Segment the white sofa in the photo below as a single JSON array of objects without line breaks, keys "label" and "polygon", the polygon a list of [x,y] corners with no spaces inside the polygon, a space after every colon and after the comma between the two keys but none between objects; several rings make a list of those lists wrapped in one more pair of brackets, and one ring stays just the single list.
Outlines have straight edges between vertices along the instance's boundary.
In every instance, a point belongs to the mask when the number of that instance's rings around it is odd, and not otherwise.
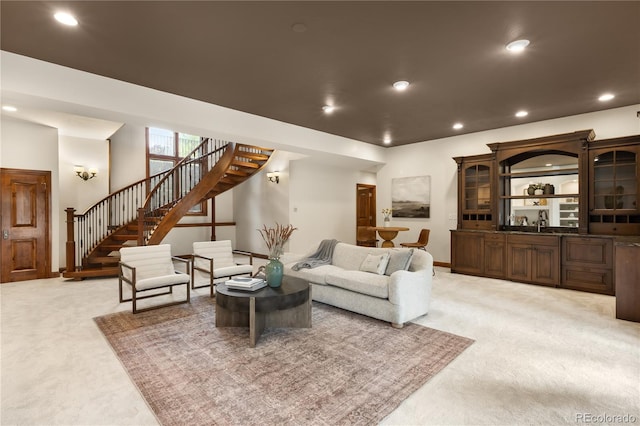
[{"label": "white sofa", "polygon": [[390,275],[362,271],[363,263],[374,256],[389,252],[397,260],[399,255],[407,257],[409,249],[399,248],[377,248],[357,246],[339,242],[334,249],[331,264],[312,268],[292,269],[296,263],[309,255],[296,256],[288,253],[283,259],[285,275],[303,278],[311,283],[313,300],[389,322],[396,328],[402,327],[404,323],[428,313],[431,290],[433,270],[433,258],[427,251],[413,250],[407,270],[397,270],[397,262],[389,269]]}]

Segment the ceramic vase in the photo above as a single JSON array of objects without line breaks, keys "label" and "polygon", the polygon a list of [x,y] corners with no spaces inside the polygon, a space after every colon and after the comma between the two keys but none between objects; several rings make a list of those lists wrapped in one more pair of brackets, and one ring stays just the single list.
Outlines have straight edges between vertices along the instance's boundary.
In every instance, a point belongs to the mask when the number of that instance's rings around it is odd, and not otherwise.
[{"label": "ceramic vase", "polygon": [[267,283],[269,287],[276,288],[281,286],[283,275],[283,264],[276,258],[271,258],[265,267],[265,274]]}]

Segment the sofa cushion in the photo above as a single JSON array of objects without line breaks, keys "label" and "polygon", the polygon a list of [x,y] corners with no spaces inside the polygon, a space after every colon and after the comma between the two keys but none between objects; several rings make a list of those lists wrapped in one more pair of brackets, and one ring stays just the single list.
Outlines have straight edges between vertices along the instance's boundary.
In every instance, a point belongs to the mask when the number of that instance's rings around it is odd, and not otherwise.
[{"label": "sofa cushion", "polygon": [[389,295],[388,286],[390,278],[385,275],[379,275],[361,271],[342,271],[340,272],[327,274],[326,279],[327,284],[360,293],[380,298],[387,299]]},{"label": "sofa cushion", "polygon": [[389,252],[390,256],[388,264],[386,270],[384,274],[390,276],[394,272],[401,270],[408,270],[410,265],[413,254],[414,248],[408,250],[406,249],[393,249]]},{"label": "sofa cushion", "polygon": [[297,271],[293,270],[292,267],[296,262],[285,265],[284,270],[285,275],[304,279],[312,283],[326,285],[326,276],[330,273],[340,273],[343,269],[332,265],[324,265],[314,268],[302,268]]},{"label": "sofa cushion", "polygon": [[364,260],[360,266],[360,271],[367,272],[375,273],[379,275],[384,274],[388,264],[389,260],[389,252],[381,254],[373,254],[369,253]]}]

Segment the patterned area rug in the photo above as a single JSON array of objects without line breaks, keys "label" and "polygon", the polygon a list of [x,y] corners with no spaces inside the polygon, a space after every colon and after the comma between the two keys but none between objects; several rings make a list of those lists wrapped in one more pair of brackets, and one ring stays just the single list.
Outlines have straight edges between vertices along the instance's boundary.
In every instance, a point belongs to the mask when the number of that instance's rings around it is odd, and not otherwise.
[{"label": "patterned area rug", "polygon": [[473,342],[469,339],[414,324],[408,324],[402,329],[394,329],[387,323],[315,302],[312,309],[313,329],[266,329],[254,349],[250,348],[248,328],[215,328],[215,299],[195,297],[190,305],[179,305],[134,315],[124,311],[94,319],[162,425],[246,425],[287,424],[294,425],[375,424],[392,412],[401,402],[445,367]]}]

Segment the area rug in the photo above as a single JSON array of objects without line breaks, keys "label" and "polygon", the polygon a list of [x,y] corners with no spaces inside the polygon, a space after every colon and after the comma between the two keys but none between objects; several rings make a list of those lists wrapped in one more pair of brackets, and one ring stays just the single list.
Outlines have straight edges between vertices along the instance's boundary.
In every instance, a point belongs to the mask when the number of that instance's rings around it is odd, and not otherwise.
[{"label": "area rug", "polygon": [[248,328],[215,328],[215,298],[195,297],[190,304],[179,305],[133,315],[124,311],[94,319],[162,425],[322,425],[375,425],[398,407],[400,403],[445,367],[472,343],[470,339],[410,323],[401,329],[394,329],[387,323],[315,302],[312,309],[313,328],[309,329],[266,329],[255,348],[250,348]]}]

